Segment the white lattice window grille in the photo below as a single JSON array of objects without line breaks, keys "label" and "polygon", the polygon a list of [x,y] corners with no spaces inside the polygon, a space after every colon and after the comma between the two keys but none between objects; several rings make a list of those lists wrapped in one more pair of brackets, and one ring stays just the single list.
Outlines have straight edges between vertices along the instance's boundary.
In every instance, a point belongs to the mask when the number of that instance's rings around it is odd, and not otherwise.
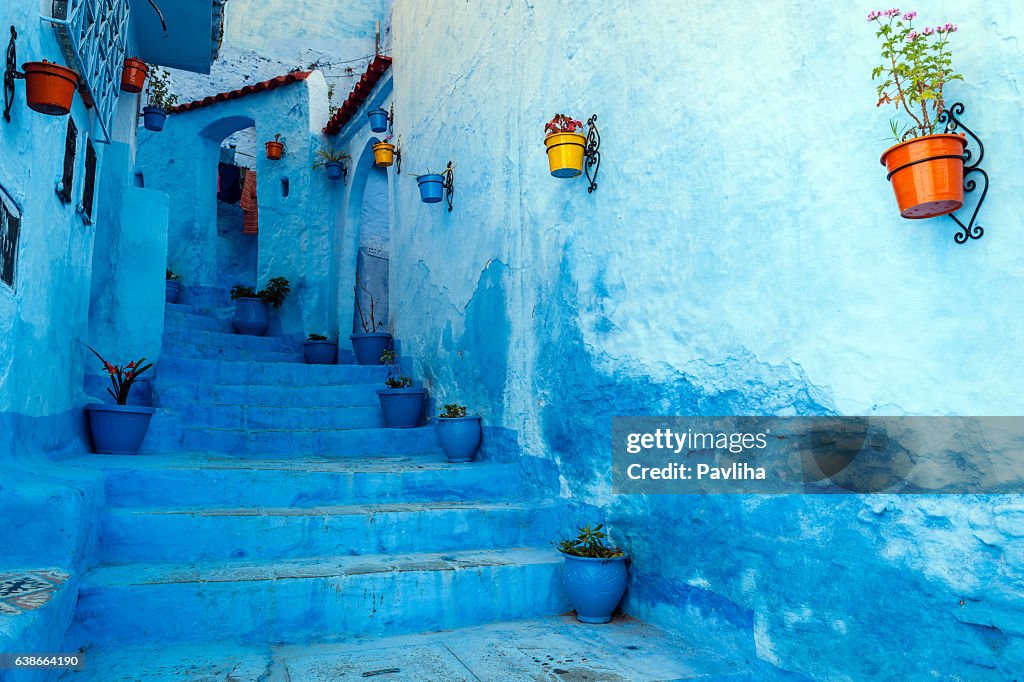
[{"label": "white lattice window grille", "polygon": [[110,143],[120,87],[120,81],[126,49],[129,12],[129,0],[52,0],[52,16],[41,17],[52,24],[67,61],[81,76],[81,90],[91,97],[100,130],[96,141]]}]

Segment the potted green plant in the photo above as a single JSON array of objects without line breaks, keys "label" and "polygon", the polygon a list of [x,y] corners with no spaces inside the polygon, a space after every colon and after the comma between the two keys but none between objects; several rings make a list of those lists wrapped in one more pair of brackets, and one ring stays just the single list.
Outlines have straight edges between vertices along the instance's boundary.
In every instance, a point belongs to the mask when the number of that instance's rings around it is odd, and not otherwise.
[{"label": "potted green plant", "polygon": [[560,542],[558,548],[565,559],[563,580],[570,602],[575,610],[579,621],[586,623],[607,623],[623,596],[627,583],[627,558],[620,548],[606,545],[604,539],[608,536],[602,531],[603,523],[593,527],[589,525],[580,528],[577,536]]},{"label": "potted green plant", "polygon": [[350,159],[349,155],[343,151],[339,151],[329,147],[318,150],[317,154],[318,160],[313,164],[313,169],[324,168],[328,179],[335,180],[342,179],[347,173],[344,162]]},{"label": "potted green plant", "polygon": [[[385,331],[380,331],[384,326],[383,322],[376,319],[376,303],[372,294],[357,274],[353,289],[355,297],[355,305],[363,332],[350,334],[350,338],[357,363],[361,365],[377,365],[382,364],[382,358],[385,351],[391,346],[392,340],[391,334]],[[364,310],[360,301],[360,289],[366,294],[370,302],[369,306],[368,315],[364,314]]]},{"label": "potted green plant", "polygon": [[329,340],[327,336],[316,334],[310,334],[303,345],[304,357],[306,364],[336,364],[338,343]]},{"label": "potted green plant", "polygon": [[138,377],[153,367],[152,363],[146,364],[145,357],[122,366],[109,363],[95,349],[88,348],[101,362],[104,370],[109,373],[112,385],[107,391],[114,400],[115,404],[99,403],[87,404],[86,409],[95,453],[109,454],[133,455],[137,453],[148,429],[149,424],[155,409],[151,407],[131,405],[127,404],[131,389]]},{"label": "potted green plant", "polygon": [[467,411],[465,406],[453,403],[444,405],[443,410],[435,420],[435,430],[439,443],[450,463],[462,463],[472,461],[481,441],[481,418],[477,416],[467,416]]},{"label": "potted green plant", "polygon": [[388,377],[385,382],[388,387],[377,391],[382,410],[384,423],[387,428],[412,428],[419,425],[426,391],[420,387],[413,387],[413,379],[401,373],[395,352],[389,349],[382,353],[381,361],[389,368]]},{"label": "potted green plant", "polygon": [[166,278],[165,283],[166,287],[165,292],[165,301],[168,303],[176,303],[180,294],[181,286],[180,275],[168,268],[166,270]]},{"label": "potted green plant", "polygon": [[901,12],[894,8],[884,11],[871,11],[867,20],[878,25],[876,36],[882,43],[882,64],[873,68],[872,79],[882,81],[877,90],[879,107],[890,103],[905,120],[892,119],[890,125],[895,144],[882,154],[881,163],[886,166],[901,216],[912,219],[929,218],[954,212],[962,206],[964,189],[964,155],[967,142],[963,135],[946,133],[938,129],[940,117],[945,109],[944,85],[964,78],[953,70],[950,40],[959,27],[949,22],[935,27],[914,27],[916,12]]},{"label": "potted green plant", "polygon": [[148,106],[143,107],[144,125],[147,130],[158,132],[164,129],[165,122],[170,110],[177,103],[178,97],[170,91],[170,77],[169,72],[157,66],[150,66],[151,72],[148,91]]},{"label": "potted green plant", "polygon": [[276,277],[269,280],[266,287],[258,292],[253,287],[245,285],[235,285],[231,291],[231,299],[236,303],[236,309],[232,324],[238,333],[250,335],[263,335],[269,327],[269,307],[280,308],[290,290],[289,280],[282,277]]}]

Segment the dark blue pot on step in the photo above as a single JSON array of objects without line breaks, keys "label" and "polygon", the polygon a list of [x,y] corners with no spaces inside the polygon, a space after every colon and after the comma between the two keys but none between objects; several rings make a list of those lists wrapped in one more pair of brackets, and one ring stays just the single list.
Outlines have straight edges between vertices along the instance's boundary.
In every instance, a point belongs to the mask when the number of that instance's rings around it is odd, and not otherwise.
[{"label": "dark blue pot on step", "polygon": [[149,424],[155,409],[151,407],[95,403],[86,406],[95,453],[122,455],[133,455],[137,453],[147,432]]},{"label": "dark blue pot on step", "polygon": [[337,343],[329,340],[308,340],[304,342],[304,359],[307,364],[331,365],[336,364],[337,352]]},{"label": "dark blue pot on step", "polygon": [[236,310],[232,325],[239,334],[263,336],[269,327],[269,304],[258,298],[247,298],[236,298]]},{"label": "dark blue pot on step", "polygon": [[375,333],[359,333],[350,335],[350,339],[356,359],[358,365],[382,365],[381,355],[391,346],[392,340],[391,334],[386,332],[377,332]]},{"label": "dark blue pot on step", "polygon": [[426,390],[422,388],[409,387],[396,389],[388,388],[377,391],[382,410],[384,425],[388,428],[413,428],[419,426],[423,409]]},{"label": "dark blue pot on step", "polygon": [[472,461],[481,441],[481,418],[477,416],[468,416],[459,418],[451,418],[439,417],[435,418],[435,430],[439,443],[450,463],[463,463]]},{"label": "dark blue pot on step", "polygon": [[585,623],[601,624],[609,622],[612,614],[621,600],[627,585],[627,570],[626,557],[604,559],[580,557],[563,553],[565,559],[563,577],[563,581],[570,603],[576,611],[578,620]]}]

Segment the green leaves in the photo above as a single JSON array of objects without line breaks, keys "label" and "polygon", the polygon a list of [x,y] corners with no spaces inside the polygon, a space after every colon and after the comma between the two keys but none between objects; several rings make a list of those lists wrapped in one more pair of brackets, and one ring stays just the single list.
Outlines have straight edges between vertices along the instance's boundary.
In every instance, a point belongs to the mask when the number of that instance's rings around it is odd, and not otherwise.
[{"label": "green leaves", "polygon": [[604,539],[608,536],[602,531],[603,523],[593,527],[589,525],[579,528],[579,535],[575,538],[564,540],[559,543],[558,549],[564,553],[579,557],[607,559],[624,556],[623,551],[618,547],[611,547],[605,544]]}]

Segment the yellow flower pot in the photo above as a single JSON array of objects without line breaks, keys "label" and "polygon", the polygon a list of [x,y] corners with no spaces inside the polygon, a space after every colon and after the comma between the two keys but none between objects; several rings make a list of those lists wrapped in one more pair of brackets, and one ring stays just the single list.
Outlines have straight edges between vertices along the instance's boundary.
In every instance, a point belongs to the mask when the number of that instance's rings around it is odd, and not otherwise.
[{"label": "yellow flower pot", "polygon": [[393,144],[386,142],[380,142],[372,145],[375,161],[375,165],[381,167],[387,167],[393,165],[394,161],[395,147]]},{"label": "yellow flower pot", "polygon": [[579,176],[582,172],[586,139],[584,135],[576,133],[554,133],[546,137],[544,141],[547,148],[551,176],[562,178],[570,178]]}]

